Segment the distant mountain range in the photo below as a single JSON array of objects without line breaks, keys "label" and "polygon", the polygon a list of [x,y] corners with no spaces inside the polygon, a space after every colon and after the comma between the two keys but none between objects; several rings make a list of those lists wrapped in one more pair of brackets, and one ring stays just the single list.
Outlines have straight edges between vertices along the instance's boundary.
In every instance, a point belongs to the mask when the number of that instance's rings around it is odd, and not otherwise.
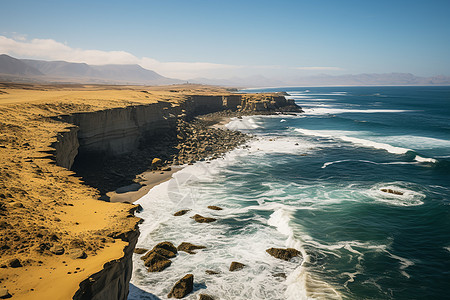
[{"label": "distant mountain range", "polygon": [[62,61],[50,61],[23,59],[17,59],[7,55],[3,54],[0,57],[0,81],[28,82],[43,83],[59,83],[63,82],[68,83],[85,83],[108,84],[133,84],[156,85],[161,85],[183,83],[181,80],[164,77],[153,71],[145,69],[138,65],[90,65],[83,63],[73,63]]},{"label": "distant mountain range", "polygon": [[[2,53],[0,57],[0,81],[32,83],[81,83],[114,84],[158,85],[179,84],[187,81],[164,77],[153,71],[145,69],[138,65],[90,65],[83,63],[74,63],[63,61],[50,61],[23,59],[17,59]],[[265,87],[288,86],[369,86],[373,85],[386,86],[405,86],[450,85],[450,76],[421,77],[406,73],[388,73],[384,74],[333,75],[302,76],[285,78],[269,78],[259,75],[248,77],[234,77],[226,79],[198,78],[187,80],[191,83],[240,87]]]},{"label": "distant mountain range", "polygon": [[450,76],[421,77],[408,73],[393,73],[377,74],[373,74],[341,75],[336,76],[323,74],[324,75],[309,76],[281,79],[272,79],[261,76],[241,77],[236,77],[228,79],[218,79],[198,78],[189,80],[188,82],[215,85],[255,87],[271,87],[294,86],[434,86],[443,86],[450,85]]}]

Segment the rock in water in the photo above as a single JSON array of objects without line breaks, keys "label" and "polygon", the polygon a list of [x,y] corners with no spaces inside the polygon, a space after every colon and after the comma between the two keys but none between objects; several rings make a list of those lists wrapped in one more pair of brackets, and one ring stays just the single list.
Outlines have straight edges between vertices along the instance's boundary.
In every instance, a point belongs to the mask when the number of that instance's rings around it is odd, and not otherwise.
[{"label": "rock in water", "polygon": [[215,221],[218,219],[208,217],[204,217],[198,214],[197,214],[192,217],[196,222],[201,223],[210,223]]},{"label": "rock in water", "polygon": [[196,254],[196,252],[192,250],[202,249],[205,249],[206,247],[205,246],[195,245],[190,243],[184,242],[182,242],[177,248],[178,251],[182,251],[186,252],[190,254]]},{"label": "rock in water", "polygon": [[159,248],[167,250],[174,253],[175,254],[177,254],[177,248],[170,242],[169,242],[165,241],[167,242],[162,242],[157,244],[153,249],[154,251],[157,248]]},{"label": "rock in water", "polygon": [[198,300],[214,300],[214,297],[211,296],[206,294],[199,294]]},{"label": "rock in water", "polygon": [[183,210],[177,211],[175,214],[174,212],[174,216],[181,216],[185,214],[191,210],[189,209],[185,209],[187,210]]},{"label": "rock in water", "polygon": [[144,265],[149,268],[148,269],[149,272],[160,272],[162,271],[171,265],[171,261],[165,257],[155,252],[152,252],[148,258],[146,259]]},{"label": "rock in water", "polygon": [[288,261],[294,257],[299,256],[301,255],[300,251],[297,250],[293,248],[281,249],[283,248],[271,248],[266,250],[267,253],[276,258]]},{"label": "rock in water", "polygon": [[401,195],[405,194],[403,192],[390,189],[383,189],[385,188],[381,189],[382,192],[389,193],[397,195]]},{"label": "rock in water", "polygon": [[220,207],[216,206],[208,206],[209,209],[214,210],[224,210]]},{"label": "rock in water", "polygon": [[229,271],[237,271],[242,269],[247,265],[237,262],[232,262],[230,266]]},{"label": "rock in water", "polygon": [[148,250],[149,249],[141,248],[135,248],[134,253],[139,254],[143,254],[147,252]]},{"label": "rock in water", "polygon": [[205,273],[209,275],[214,275],[221,274],[219,272],[212,270],[206,270]]},{"label": "rock in water", "polygon": [[176,283],[168,295],[168,299],[173,297],[179,299],[183,298],[191,292],[192,292],[193,288],[194,277],[193,274],[187,274],[181,279]]}]

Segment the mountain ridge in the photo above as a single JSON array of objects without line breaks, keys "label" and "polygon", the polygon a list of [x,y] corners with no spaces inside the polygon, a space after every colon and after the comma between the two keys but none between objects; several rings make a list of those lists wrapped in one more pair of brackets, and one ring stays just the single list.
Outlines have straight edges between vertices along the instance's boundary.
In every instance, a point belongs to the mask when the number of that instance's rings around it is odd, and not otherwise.
[{"label": "mountain ridge", "polygon": [[180,80],[165,77],[151,70],[146,69],[136,64],[121,65],[117,64],[99,65],[91,65],[84,63],[77,63],[62,61],[51,61],[27,59],[17,59],[2,53],[0,56],[0,80],[27,82],[54,82],[93,83],[116,84],[136,84],[159,85],[175,84],[185,82]]}]

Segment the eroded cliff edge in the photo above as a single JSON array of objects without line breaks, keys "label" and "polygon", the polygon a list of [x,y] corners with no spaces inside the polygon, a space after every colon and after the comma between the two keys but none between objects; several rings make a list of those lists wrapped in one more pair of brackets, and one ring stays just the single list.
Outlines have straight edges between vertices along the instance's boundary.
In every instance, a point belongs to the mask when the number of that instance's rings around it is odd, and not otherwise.
[{"label": "eroded cliff edge", "polygon": [[[292,102],[279,95],[236,95],[219,88],[183,86],[179,87],[142,89],[142,87],[97,87],[65,90],[62,98],[60,88],[38,87],[33,93],[50,95],[48,99],[18,104],[3,105],[0,110],[3,119],[2,126],[2,172],[1,176],[2,224],[1,252],[7,275],[2,281],[12,294],[23,298],[41,296],[56,298],[72,293],[74,299],[126,299],[132,266],[131,255],[139,234],[137,225],[139,221],[130,211],[134,208],[130,204],[98,202],[99,194],[97,190],[83,184],[70,170],[76,159],[98,155],[111,157],[131,154],[144,143],[157,143],[160,136],[173,131],[178,118],[190,119],[199,114],[214,112],[226,109],[254,112],[258,111],[283,110],[291,106],[292,110],[299,110]],[[73,260],[67,261],[66,255],[74,247],[86,252],[89,256],[85,261]],[[25,272],[8,265],[10,259],[17,259],[29,270]],[[57,245],[67,251],[60,257],[53,251]],[[35,286],[31,292],[21,281],[31,275],[28,285]],[[79,264],[77,268],[64,273],[64,269]],[[82,282],[76,290],[73,285]],[[52,93],[57,94],[57,98],[51,97]],[[26,222],[17,222],[25,217]],[[98,212],[104,219],[98,219]]]}]

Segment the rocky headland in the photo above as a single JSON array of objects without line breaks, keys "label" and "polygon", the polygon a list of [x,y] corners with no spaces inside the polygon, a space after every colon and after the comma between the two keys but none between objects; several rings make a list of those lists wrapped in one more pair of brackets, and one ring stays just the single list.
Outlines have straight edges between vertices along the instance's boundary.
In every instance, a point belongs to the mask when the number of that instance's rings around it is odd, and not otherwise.
[{"label": "rocky headland", "polygon": [[133,215],[138,206],[128,203],[113,203],[107,194],[126,186],[125,191],[142,188],[138,174],[146,171],[166,174],[174,166],[217,157],[252,138],[241,133],[215,128],[224,118],[246,114],[274,113],[278,111],[301,111],[296,105],[279,94],[238,94],[222,88],[188,85],[166,87],[47,85],[0,84],[0,130],[0,233],[0,287],[4,293],[18,299],[126,299],[132,267],[132,256],[139,234],[138,225],[141,220]]}]

